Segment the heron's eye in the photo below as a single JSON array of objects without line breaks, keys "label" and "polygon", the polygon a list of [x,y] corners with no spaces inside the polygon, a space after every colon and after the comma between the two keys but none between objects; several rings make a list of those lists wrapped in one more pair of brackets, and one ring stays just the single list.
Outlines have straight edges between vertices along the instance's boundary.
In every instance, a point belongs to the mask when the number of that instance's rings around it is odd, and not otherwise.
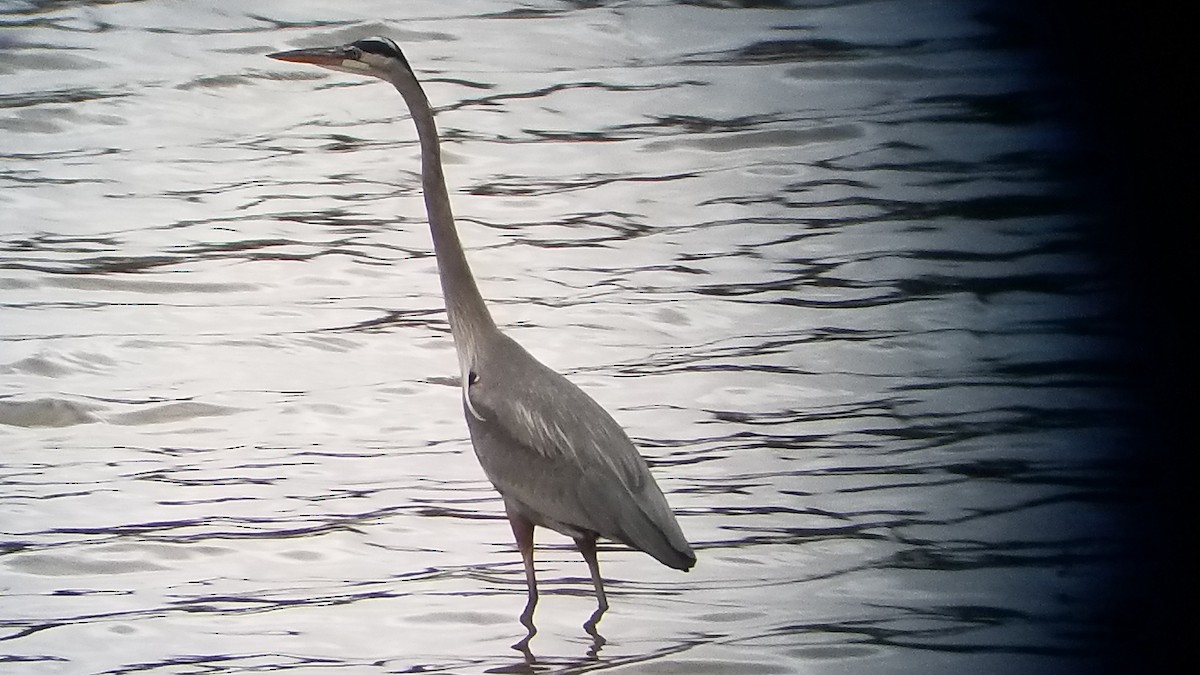
[{"label": "heron's eye", "polygon": [[472,371],[468,373],[467,379],[468,385],[476,384],[479,380],[479,376],[476,372]]}]

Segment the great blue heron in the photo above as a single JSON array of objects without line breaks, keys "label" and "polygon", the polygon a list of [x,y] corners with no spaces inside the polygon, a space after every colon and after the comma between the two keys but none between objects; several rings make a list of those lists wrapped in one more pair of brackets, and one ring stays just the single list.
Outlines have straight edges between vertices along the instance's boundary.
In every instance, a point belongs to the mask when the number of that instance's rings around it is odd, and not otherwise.
[{"label": "great blue heron", "polygon": [[459,362],[464,413],[475,452],[484,472],[501,495],[524,565],[529,600],[520,618],[533,636],[532,615],[538,599],[533,554],[534,526],[548,527],[572,538],[588,564],[599,606],[586,625],[591,631],[608,606],[596,554],[596,539],[601,536],[643,551],[669,567],[687,571],[695,564],[695,556],[647,465],[621,427],[598,403],[562,376],[541,363],[497,328],[473,279],[455,228],[440,157],[439,139],[429,102],[400,48],[389,38],[368,38],[341,46],[287,51],[268,55],[277,60],[317,65],[332,70],[376,77],[394,85],[406,102],[417,130],[421,151],[423,192],[448,317]]}]

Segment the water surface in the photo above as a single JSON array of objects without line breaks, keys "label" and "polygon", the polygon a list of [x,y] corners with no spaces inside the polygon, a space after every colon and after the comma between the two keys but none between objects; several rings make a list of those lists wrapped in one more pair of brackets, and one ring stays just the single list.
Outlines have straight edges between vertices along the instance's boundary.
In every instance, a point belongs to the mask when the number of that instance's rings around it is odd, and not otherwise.
[{"label": "water surface", "polygon": [[[97,4],[14,2],[0,12],[0,655],[6,673],[450,672],[859,673],[1059,672],[1092,665],[1106,627],[1102,589],[1119,584],[1122,449],[1129,441],[1108,283],[1091,256],[1089,222],[1073,191],[1072,130],[1060,113],[1057,84],[990,3],[455,2],[271,3],[238,10],[228,3],[152,1]],[[582,386],[614,414],[646,454],[700,560],[686,576],[614,544],[600,554],[612,605],[595,642],[580,626],[594,607],[586,567],[565,537],[540,532],[536,664],[512,650],[525,591],[521,565],[500,502],[472,455],[456,388],[457,371],[420,197],[418,144],[399,96],[385,84],[266,60],[268,51],[343,42],[377,33],[401,42],[438,112],[449,184],[473,269],[499,323],[537,356]]]}]

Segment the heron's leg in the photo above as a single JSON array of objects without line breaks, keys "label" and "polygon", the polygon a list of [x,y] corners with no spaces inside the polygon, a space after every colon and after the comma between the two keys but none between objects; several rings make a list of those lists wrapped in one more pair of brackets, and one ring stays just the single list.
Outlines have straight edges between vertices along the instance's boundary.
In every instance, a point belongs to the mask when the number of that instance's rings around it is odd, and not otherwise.
[{"label": "heron's leg", "polygon": [[584,625],[585,629],[594,639],[593,650],[597,652],[606,640],[598,634],[596,627],[603,615],[609,607],[603,585],[603,581],[600,573],[596,547],[596,535],[588,534],[574,540],[588,565],[595,591],[598,605],[595,611]]},{"label": "heron's leg", "polygon": [[599,609],[604,610],[609,609],[600,572],[596,549],[596,535],[590,534],[574,540],[588,565],[594,587]]},{"label": "heron's leg", "polygon": [[537,631],[533,621],[533,615],[538,599],[538,595],[534,563],[534,526],[532,522],[514,510],[508,509],[508,516],[514,536],[523,560],[527,586],[527,603],[520,617],[520,621],[528,630],[528,634],[519,644],[527,644]]}]

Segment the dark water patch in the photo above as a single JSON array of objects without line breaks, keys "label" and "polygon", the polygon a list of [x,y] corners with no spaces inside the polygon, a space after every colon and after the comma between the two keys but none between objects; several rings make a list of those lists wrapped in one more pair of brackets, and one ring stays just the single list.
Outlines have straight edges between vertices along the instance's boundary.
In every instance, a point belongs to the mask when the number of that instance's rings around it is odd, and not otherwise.
[{"label": "dark water patch", "polygon": [[244,410],[235,407],[214,405],[196,402],[179,402],[166,404],[130,412],[108,415],[106,421],[115,424],[138,425],[161,424],[208,417],[233,415]]},{"label": "dark water patch", "polygon": [[[628,92],[661,91],[675,88],[701,85],[704,83],[693,80],[680,80],[668,82],[659,82],[648,84],[621,84],[597,80],[555,84],[542,88],[517,92],[503,92],[484,97],[463,100],[459,102],[436,107],[437,113],[470,107],[481,107],[488,108],[502,106],[505,101],[548,98],[559,92],[575,90],[594,90],[619,93]],[[491,89],[492,85],[473,83],[472,88]],[[582,132],[586,135],[580,140],[589,140],[587,132]]]},{"label": "dark water patch", "polygon": [[754,43],[738,50],[732,59],[740,63],[765,63],[809,61],[845,60],[859,58],[864,54],[864,46],[836,39],[826,38],[809,38],[805,39],[773,40]]},{"label": "dark water patch", "polygon": [[703,138],[688,137],[690,138],[650,142],[643,146],[646,150],[658,152],[682,149],[692,149],[716,152],[727,152],[765,148],[777,148],[801,146],[816,143],[827,143],[861,137],[863,133],[861,128],[854,125],[835,125],[803,129],[785,129],[758,131],[735,134],[725,134]]},{"label": "dark water patch", "polygon": [[555,194],[596,188],[619,182],[642,183],[662,183],[698,177],[693,173],[679,173],[667,175],[586,175],[577,177],[573,180],[556,182],[546,181],[535,183],[527,177],[501,176],[495,181],[473,187],[470,194],[482,196],[535,196]]},{"label": "dark water patch", "polygon": [[52,359],[42,356],[34,356],[5,364],[0,364],[0,373],[24,373],[51,378],[64,376],[74,372],[73,368],[64,365]]},{"label": "dark water patch", "polygon": [[251,79],[243,76],[225,75],[200,76],[188,82],[176,85],[176,88],[185,91],[193,89],[217,89],[221,88],[243,86],[252,83]]},{"label": "dark water patch", "polygon": [[18,572],[43,576],[78,576],[128,574],[167,569],[166,567],[148,561],[124,559],[120,560],[100,560],[48,554],[27,554],[13,557],[5,561],[5,566]]},{"label": "dark water patch", "polygon": [[102,408],[98,405],[65,399],[49,397],[29,400],[0,399],[0,425],[31,428],[38,427],[65,427],[95,423],[101,419],[94,412]]},{"label": "dark water patch", "polygon": [[0,94],[0,109],[17,109],[42,106],[65,105],[71,105],[130,96],[128,92],[108,91],[80,88],[45,91]]},{"label": "dark water patch", "polygon": [[915,99],[913,103],[918,107],[945,108],[947,112],[922,115],[919,119],[925,122],[985,124],[1003,126],[1023,126],[1045,121],[1059,116],[1060,112],[1052,107],[1056,99],[1041,91],[1017,91],[995,94],[966,94],[935,96]]}]

